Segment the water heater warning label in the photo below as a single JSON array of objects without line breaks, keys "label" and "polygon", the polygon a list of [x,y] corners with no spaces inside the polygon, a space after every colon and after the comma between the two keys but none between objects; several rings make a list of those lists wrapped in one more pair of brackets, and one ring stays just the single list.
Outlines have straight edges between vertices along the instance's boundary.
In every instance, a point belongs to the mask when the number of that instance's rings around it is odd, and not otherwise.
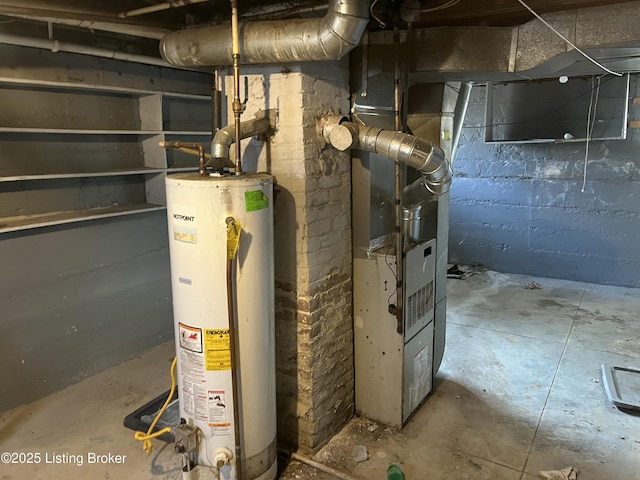
[{"label": "water heater warning label", "polygon": [[230,434],[230,428],[231,424],[227,417],[227,402],[225,390],[209,390],[207,395],[208,401],[208,410],[209,426],[212,427],[212,431],[215,436],[226,436]]},{"label": "water heater warning label", "polygon": [[231,370],[230,336],[229,329],[204,329],[204,343],[206,362],[206,370],[210,371],[221,370]]},{"label": "water heater warning label", "polygon": [[179,323],[180,347],[193,352],[201,353],[203,352],[202,337],[202,329],[192,327]]}]

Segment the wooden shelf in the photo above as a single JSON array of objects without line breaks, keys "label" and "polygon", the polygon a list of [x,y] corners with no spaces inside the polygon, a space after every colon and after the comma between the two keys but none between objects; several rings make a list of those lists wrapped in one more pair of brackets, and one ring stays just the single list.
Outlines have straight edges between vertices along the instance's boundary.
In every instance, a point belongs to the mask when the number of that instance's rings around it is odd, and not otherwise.
[{"label": "wooden shelf", "polygon": [[0,127],[0,133],[4,132],[9,133],[29,133],[52,134],[68,134],[91,135],[157,135],[163,133],[161,130],[127,130],[105,129],[83,129],[61,128],[47,128],[15,127]]},{"label": "wooden shelf", "polygon": [[188,172],[197,172],[199,167],[197,166],[193,166],[191,167],[169,167],[166,171],[167,174],[175,173]]},{"label": "wooden shelf", "polygon": [[169,131],[165,131],[161,132],[167,135],[175,136],[184,135],[188,135],[192,136],[195,135],[205,136],[209,136],[213,133],[210,131],[197,131],[193,130],[189,131],[171,130]]},{"label": "wooden shelf", "polygon": [[0,233],[5,233],[44,227],[65,224],[112,217],[136,214],[167,209],[165,206],[152,204],[138,204],[136,205],[116,206],[79,210],[43,213],[20,216],[0,218]]},{"label": "wooden shelf", "polygon": [[137,169],[127,169],[106,171],[94,172],[80,172],[68,173],[46,174],[20,175],[8,175],[0,176],[0,182],[26,181],[31,180],[43,180],[56,179],[79,178],[102,177],[116,176],[133,175],[159,174],[165,172],[165,168],[141,168]]},{"label": "wooden shelf", "polygon": [[[11,232],[165,209],[166,199],[164,177],[168,173],[197,171],[197,157],[183,158],[187,154],[161,148],[157,142],[168,139],[204,142],[204,137],[211,138],[210,97],[205,95],[63,81],[13,78],[0,75],[0,92],[8,99],[0,107],[0,184],[5,215],[24,214],[20,216],[0,217],[0,233]],[[108,207],[88,208],[94,205],[112,205]],[[49,212],[34,213],[49,208]]]},{"label": "wooden shelf", "polygon": [[22,85],[28,87],[36,87],[76,91],[80,90],[101,92],[108,93],[118,93],[138,96],[163,95],[169,97],[199,100],[210,99],[208,95],[203,95],[174,92],[155,90],[131,88],[115,86],[82,83],[66,82],[58,82],[41,80],[4,77],[0,77],[0,84],[9,85]]}]

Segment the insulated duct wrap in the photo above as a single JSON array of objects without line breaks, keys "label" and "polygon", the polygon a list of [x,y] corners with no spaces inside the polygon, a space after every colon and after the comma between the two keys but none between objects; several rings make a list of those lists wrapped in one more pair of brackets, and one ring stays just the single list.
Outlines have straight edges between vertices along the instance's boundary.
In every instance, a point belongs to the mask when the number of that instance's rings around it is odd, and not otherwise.
[{"label": "insulated duct wrap", "polygon": [[[310,61],[335,60],[340,58],[357,46],[369,20],[368,2],[364,0],[330,0],[328,13],[322,18],[242,23],[240,27],[240,44],[241,64],[262,64]],[[169,33],[161,40],[160,49],[162,56],[170,63],[177,66],[223,66],[232,64],[232,41],[231,28],[228,24],[209,27],[189,29]]]}]

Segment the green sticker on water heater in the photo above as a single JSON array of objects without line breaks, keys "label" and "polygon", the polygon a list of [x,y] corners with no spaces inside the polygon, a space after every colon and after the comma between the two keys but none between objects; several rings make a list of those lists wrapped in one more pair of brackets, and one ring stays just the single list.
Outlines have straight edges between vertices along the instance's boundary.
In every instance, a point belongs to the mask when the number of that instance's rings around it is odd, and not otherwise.
[{"label": "green sticker on water heater", "polygon": [[264,194],[262,190],[256,190],[254,191],[249,191],[245,192],[245,200],[246,212],[252,212],[267,208],[269,205],[269,200]]}]

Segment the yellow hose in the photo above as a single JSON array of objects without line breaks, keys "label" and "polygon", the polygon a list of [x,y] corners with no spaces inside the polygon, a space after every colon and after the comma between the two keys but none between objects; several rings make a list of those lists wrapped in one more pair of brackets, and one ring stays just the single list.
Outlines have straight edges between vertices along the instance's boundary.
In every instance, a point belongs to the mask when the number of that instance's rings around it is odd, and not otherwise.
[{"label": "yellow hose", "polygon": [[147,455],[151,455],[152,451],[152,444],[151,440],[165,433],[171,432],[171,428],[167,427],[154,433],[151,433],[173,397],[176,387],[175,371],[177,362],[177,357],[175,357],[172,362],[170,371],[171,379],[171,389],[167,398],[164,404],[152,422],[146,434],[139,431],[135,432],[134,438],[139,441],[143,441],[143,448]]}]

